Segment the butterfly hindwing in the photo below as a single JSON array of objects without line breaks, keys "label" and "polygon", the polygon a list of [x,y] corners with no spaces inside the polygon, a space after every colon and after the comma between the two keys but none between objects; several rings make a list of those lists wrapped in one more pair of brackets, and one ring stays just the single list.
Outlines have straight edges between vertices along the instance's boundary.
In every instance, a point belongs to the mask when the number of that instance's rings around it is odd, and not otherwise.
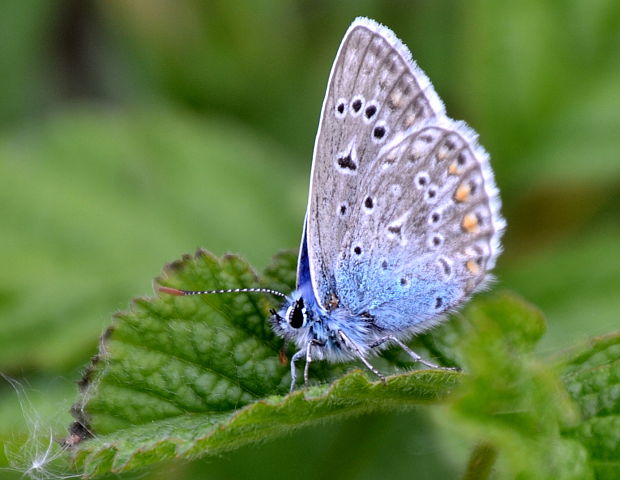
[{"label": "butterfly hindwing", "polygon": [[342,240],[340,257],[335,264],[336,290],[342,302],[355,314],[369,313],[378,327],[394,332],[425,329],[440,320],[443,313],[457,306],[485,282],[499,252],[499,236],[505,224],[499,214],[499,201],[493,179],[489,174],[487,153],[476,143],[475,134],[464,125],[445,118],[432,118],[408,131],[401,141],[380,152],[376,159],[373,174],[366,176],[360,184],[361,199],[351,214],[359,220],[350,225]]}]

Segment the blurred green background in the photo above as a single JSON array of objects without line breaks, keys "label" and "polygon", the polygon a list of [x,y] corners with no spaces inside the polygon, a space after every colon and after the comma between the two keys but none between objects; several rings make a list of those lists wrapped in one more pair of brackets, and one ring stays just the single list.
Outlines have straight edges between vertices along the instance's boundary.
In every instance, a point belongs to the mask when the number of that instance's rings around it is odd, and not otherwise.
[{"label": "blurred green background", "polygon": [[[116,310],[125,309],[133,296],[152,294],[151,282],[165,263],[202,246],[216,253],[237,252],[262,269],[278,249],[297,248],[304,211],[314,135],[329,70],[344,31],[357,15],[369,16],[394,29],[432,80],[451,117],[469,122],[491,155],[508,222],[504,253],[497,266],[498,288],[512,289],[543,309],[548,319],[548,332],[538,349],[546,355],[618,328],[620,300],[620,3],[616,0],[534,1],[297,1],[103,0],[2,0],[0,16],[0,371],[23,382],[35,409],[60,437],[71,419],[67,411],[77,396],[74,382],[97,347],[98,338]],[[167,464],[156,470],[121,478],[254,478],[295,477],[376,478],[381,475],[405,478],[458,478],[470,446],[426,410],[405,414],[368,416],[300,431],[294,436],[188,464]],[[18,445],[28,439],[28,424],[21,413],[15,392],[5,383],[0,384],[0,442]]]}]

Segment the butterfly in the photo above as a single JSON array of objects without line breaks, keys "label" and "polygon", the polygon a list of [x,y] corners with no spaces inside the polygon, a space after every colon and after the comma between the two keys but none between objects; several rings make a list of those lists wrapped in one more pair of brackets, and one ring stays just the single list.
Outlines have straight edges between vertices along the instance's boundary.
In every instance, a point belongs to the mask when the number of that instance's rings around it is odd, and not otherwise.
[{"label": "butterfly", "polygon": [[389,29],[368,18],[359,17],[351,24],[344,36],[330,74],[314,148],[309,196],[298,260],[296,289],[289,296],[266,289],[237,289],[222,291],[184,291],[162,287],[165,292],[185,295],[230,292],[269,292],[286,298],[280,310],[271,310],[271,322],[274,332],[298,347],[291,360],[291,391],[297,384],[297,362],[305,360],[304,383],[308,385],[309,365],[316,360],[340,361],[359,360],[382,380],[383,376],[371,363],[368,358],[390,345],[398,345],[416,361],[434,369],[438,367],[411,350],[403,341],[438,324],[490,281],[489,273],[501,251],[500,240],[506,224],[500,213],[500,200],[486,151],[478,143],[476,133],[462,122],[449,118],[429,79],[416,64],[406,46]]}]

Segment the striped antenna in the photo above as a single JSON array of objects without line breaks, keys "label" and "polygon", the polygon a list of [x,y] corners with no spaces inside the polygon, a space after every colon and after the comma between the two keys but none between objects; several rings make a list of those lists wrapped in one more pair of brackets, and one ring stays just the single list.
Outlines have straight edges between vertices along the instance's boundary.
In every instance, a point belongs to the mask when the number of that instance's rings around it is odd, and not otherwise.
[{"label": "striped antenna", "polygon": [[159,287],[160,292],[178,296],[185,296],[200,295],[215,294],[238,293],[267,293],[286,298],[286,295],[280,292],[271,289],[261,288],[247,288],[227,289],[217,290],[195,291],[190,291],[177,289],[169,287]]}]

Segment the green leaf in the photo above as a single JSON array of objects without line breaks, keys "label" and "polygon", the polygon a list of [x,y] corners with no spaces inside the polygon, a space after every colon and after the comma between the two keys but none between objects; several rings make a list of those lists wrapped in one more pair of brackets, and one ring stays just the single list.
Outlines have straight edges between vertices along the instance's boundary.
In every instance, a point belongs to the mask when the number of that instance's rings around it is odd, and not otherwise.
[{"label": "green leaf", "polygon": [[[536,344],[546,329],[541,312],[509,292],[481,298],[469,304],[460,316],[434,332],[417,338],[415,344],[465,367],[466,375],[446,370],[420,370],[389,376],[386,385],[358,369],[342,374],[348,367],[321,362],[312,365],[312,387],[287,394],[290,378],[289,366],[280,359],[284,344],[269,328],[268,309],[281,300],[263,295],[241,293],[191,297],[162,296],[136,299],[130,311],[119,314],[102,339],[100,350],[81,382],[82,396],[73,411],[79,423],[95,436],[75,445],[74,459],[86,476],[137,469],[168,458],[186,459],[216,454],[283,435],[304,426],[370,412],[402,410],[421,405],[439,405],[451,429],[477,443],[465,471],[465,478],[488,478],[495,470],[504,478],[561,479],[613,478],[618,456],[618,364],[620,335],[606,337],[575,351],[551,365],[537,356]],[[169,265],[157,284],[186,289],[223,289],[270,285],[288,292],[294,285],[295,254],[279,254],[260,278],[244,260],[230,255],[221,259],[201,250]],[[406,366],[397,352],[388,350],[381,360],[386,369]]]},{"label": "green leaf", "polygon": [[464,377],[462,390],[450,408],[451,416],[464,432],[482,443],[474,452],[469,464],[466,478],[487,478],[490,463],[498,455],[498,469],[504,478],[546,479],[550,478],[577,479],[591,478],[591,471],[587,454],[582,445],[573,439],[562,437],[560,426],[576,422],[576,412],[557,375],[532,354],[535,344],[542,335],[545,327],[541,313],[513,295],[501,294],[481,302],[472,303],[462,312],[466,320],[461,341],[463,360],[469,375]]},{"label": "green leaf", "polygon": [[616,479],[620,470],[620,333],[616,333],[597,338],[570,352],[562,362],[564,382],[571,396],[581,409],[582,421],[572,428],[566,430],[566,435],[580,441],[587,449],[598,479]]},{"label": "green leaf", "polygon": [[346,375],[329,387],[315,387],[306,392],[297,391],[285,397],[271,397],[255,402],[239,411],[229,410],[207,413],[184,413],[125,429],[85,442],[76,455],[77,462],[88,476],[108,471],[120,472],[141,467],[168,458],[189,458],[201,455],[219,453],[253,442],[261,441],[282,435],[295,429],[329,419],[376,411],[399,409],[441,401],[455,386],[459,376],[456,372],[418,371],[390,378],[386,386],[379,382],[370,382],[365,375],[358,370]]},{"label": "green leaf", "polygon": [[[255,293],[193,297],[166,296],[136,300],[131,310],[117,315],[116,320],[103,337],[100,350],[81,382],[82,397],[74,409],[77,420],[96,436],[79,444],[76,455],[77,464],[88,476],[109,471],[119,472],[144,466],[170,457],[187,458],[224,451],[252,442],[275,437],[308,424],[365,412],[399,409],[442,401],[457,385],[460,374],[452,371],[417,371],[388,378],[387,386],[357,370],[347,374],[331,385],[323,385],[286,395],[290,381],[289,367],[278,360],[283,342],[273,334],[267,320],[270,301]],[[250,287],[268,283],[290,288],[293,255],[279,255],[260,280],[245,262],[232,255],[221,259],[201,250],[195,257],[188,256],[168,266],[159,284],[189,289]],[[342,372],[342,366],[322,366],[322,371],[330,378]]]}]

